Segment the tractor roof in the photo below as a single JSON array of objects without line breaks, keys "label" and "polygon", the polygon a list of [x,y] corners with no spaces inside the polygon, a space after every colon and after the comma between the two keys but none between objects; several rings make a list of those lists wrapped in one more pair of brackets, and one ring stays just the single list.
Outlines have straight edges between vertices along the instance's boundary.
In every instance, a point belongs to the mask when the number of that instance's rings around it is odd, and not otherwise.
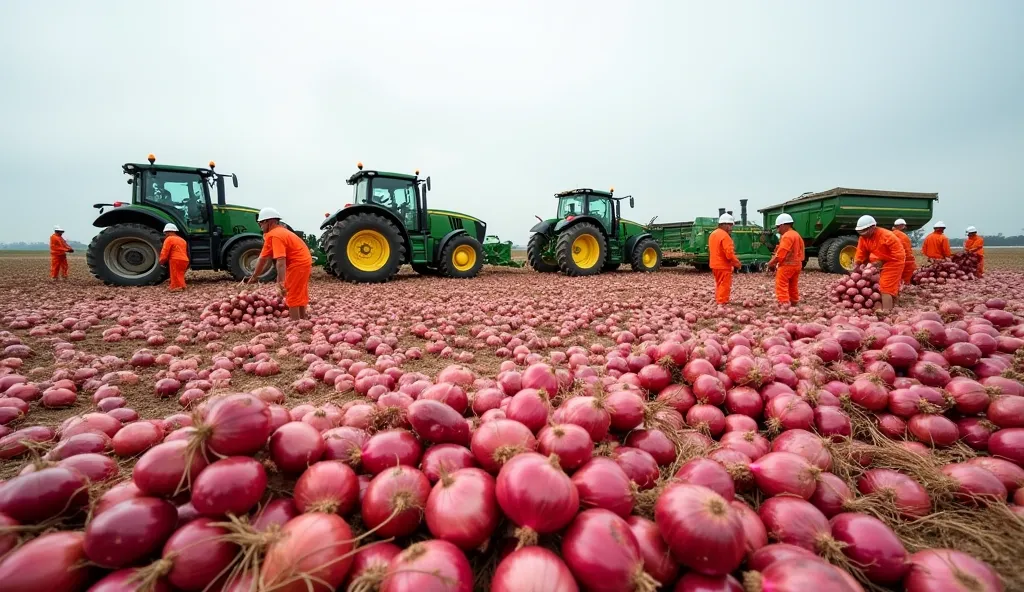
[{"label": "tractor roof", "polygon": [[208,168],[199,167],[179,166],[143,163],[127,163],[122,166],[123,171],[127,174],[131,174],[138,170],[148,169],[158,171],[177,172],[196,173],[203,176],[208,176],[213,174],[212,170]]},{"label": "tractor roof", "polygon": [[376,176],[381,177],[414,181],[418,179],[419,176],[393,172],[369,170],[360,170],[348,178],[347,184],[353,185],[361,179],[363,178]]},{"label": "tractor roof", "polygon": [[595,190],[587,188],[577,188],[579,189],[574,189],[562,191],[555,194],[555,197],[559,198],[573,195],[590,194],[602,197],[612,198],[613,196],[611,192]]}]

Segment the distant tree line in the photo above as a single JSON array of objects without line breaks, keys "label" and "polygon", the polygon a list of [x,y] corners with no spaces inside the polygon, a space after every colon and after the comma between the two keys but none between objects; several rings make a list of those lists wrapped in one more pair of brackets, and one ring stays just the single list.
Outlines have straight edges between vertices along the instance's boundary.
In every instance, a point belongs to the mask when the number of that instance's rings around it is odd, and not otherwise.
[{"label": "distant tree line", "polygon": [[[49,243],[39,242],[15,242],[13,243],[0,243],[0,250],[31,251],[49,251]],[[80,250],[84,251],[88,245],[75,241],[68,241],[70,246],[77,251]]]},{"label": "distant tree line", "polygon": [[[1024,246],[1024,235],[1019,235],[1005,236],[1002,232],[993,236],[989,235],[983,235],[985,246]],[[950,238],[950,242],[951,246],[961,247],[966,238]]]}]

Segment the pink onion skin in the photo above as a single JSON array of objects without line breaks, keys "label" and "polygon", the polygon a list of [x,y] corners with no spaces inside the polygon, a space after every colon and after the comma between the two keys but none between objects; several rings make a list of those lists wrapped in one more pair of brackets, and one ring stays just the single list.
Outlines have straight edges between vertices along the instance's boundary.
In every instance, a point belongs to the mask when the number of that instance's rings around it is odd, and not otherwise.
[{"label": "pink onion skin", "polygon": [[707,575],[725,575],[738,568],[746,553],[745,533],[741,520],[731,508],[726,500],[713,491],[705,487],[687,484],[673,484],[664,490],[654,506],[655,521],[675,559],[685,566]]},{"label": "pink onion skin", "polygon": [[361,452],[361,463],[364,470],[372,475],[376,475],[387,469],[400,465],[416,466],[420,461],[422,454],[422,447],[413,434],[405,429],[394,429],[376,433],[367,440]]},{"label": "pink onion skin", "polygon": [[354,510],[358,502],[359,492],[358,478],[352,468],[340,461],[320,461],[310,466],[298,479],[294,488],[294,500],[297,510],[302,513],[317,512],[347,516]]},{"label": "pink onion skin", "polygon": [[427,499],[424,515],[429,530],[436,538],[447,541],[466,551],[480,547],[491,537],[498,525],[499,512],[495,494],[495,478],[479,468],[466,468],[442,477],[434,486]]},{"label": "pink onion skin", "polygon": [[876,518],[865,514],[855,513],[840,513],[830,520],[832,537],[846,546],[841,550],[856,565],[860,566],[866,577],[873,582],[880,584],[894,584],[901,581],[909,568],[907,551],[898,537],[889,527]]},{"label": "pink onion skin", "polygon": [[53,532],[34,539],[7,554],[0,563],[0,581],[5,592],[75,591],[83,589],[89,577],[88,570],[84,564],[87,560],[83,548],[85,535],[80,532]]},{"label": "pink onion skin", "polygon": [[818,484],[814,493],[808,501],[821,511],[826,517],[830,518],[844,511],[845,504],[854,499],[854,494],[845,481],[831,473],[825,472],[818,475]]},{"label": "pink onion skin", "polygon": [[747,566],[751,571],[764,571],[767,567],[773,563],[793,558],[800,558],[806,560],[822,560],[811,551],[799,546],[785,543],[772,543],[761,548],[754,552],[748,557]]},{"label": "pink onion skin", "polygon": [[905,518],[912,519],[921,518],[931,512],[931,502],[927,492],[921,485],[908,476],[890,469],[872,469],[865,472],[858,481],[857,486],[860,493],[865,495],[890,490],[896,495],[895,506]]},{"label": "pink onion skin", "polygon": [[156,497],[170,497],[180,489],[187,489],[190,484],[207,465],[206,460],[197,451],[188,462],[186,458],[188,442],[183,439],[159,444],[145,452],[133,468],[133,481],[143,493]]},{"label": "pink onion skin", "polygon": [[129,480],[115,485],[102,494],[93,507],[92,512],[94,518],[104,511],[125,500],[140,497],[147,497],[138,488],[133,481]]},{"label": "pink onion skin", "polygon": [[[326,591],[333,590],[345,580],[352,563],[351,552],[354,546],[351,529],[344,519],[334,514],[308,513],[290,520],[282,529],[282,537],[268,547],[261,569],[260,578],[267,588],[284,592]],[[318,585],[311,586],[298,574],[309,574]]]},{"label": "pink onion skin", "polygon": [[1024,487],[1024,469],[1005,459],[979,456],[968,460],[966,464],[979,466],[989,471],[999,479],[1010,495],[1022,487]]},{"label": "pink onion skin", "polygon": [[674,476],[680,482],[703,486],[710,489],[730,502],[735,499],[735,483],[729,472],[721,463],[705,458],[695,458],[683,464]]},{"label": "pink onion skin", "polygon": [[558,455],[560,466],[567,471],[572,471],[577,469],[588,461],[593,455],[594,444],[588,432],[583,428],[575,424],[561,424],[544,427],[537,436],[537,451],[544,456]]},{"label": "pink onion skin", "polygon": [[624,445],[644,450],[653,456],[659,466],[667,466],[675,461],[677,454],[674,443],[660,430],[653,429],[639,429],[632,432],[625,438]]},{"label": "pink onion skin", "polygon": [[542,547],[530,546],[512,552],[501,560],[494,574],[490,588],[492,592],[522,592],[532,590],[542,590],[546,592],[579,592],[579,588],[570,570],[559,556]]},{"label": "pink onion skin", "polygon": [[168,540],[163,547],[162,554],[164,558],[172,558],[173,566],[166,577],[168,582],[176,588],[192,592],[198,592],[210,585],[233,560],[238,551],[237,546],[222,539],[228,531],[214,525],[214,520],[207,518],[199,518],[179,528]]},{"label": "pink onion skin", "polygon": [[679,574],[680,566],[671,556],[668,548],[661,536],[657,526],[653,521],[637,516],[630,516],[625,520],[637,541],[644,569],[648,574],[664,586],[669,585]]},{"label": "pink onion skin", "polygon": [[750,464],[750,469],[757,487],[768,496],[789,495],[794,495],[803,499],[809,499],[814,492],[817,485],[816,481],[817,471],[803,456],[789,452],[770,452]]},{"label": "pink onion skin", "polygon": [[[403,551],[392,560],[379,592],[420,592],[428,590],[435,590],[447,592],[472,592],[474,579],[470,565],[462,551],[449,542],[440,540],[429,540],[416,543]],[[438,584],[439,578],[446,584]]]},{"label": "pink onion skin", "polygon": [[456,444],[440,444],[429,447],[424,453],[420,464],[420,468],[428,478],[433,485],[440,479],[442,472],[452,473],[464,468],[478,467],[475,458],[467,448]]},{"label": "pink onion skin", "polygon": [[927,445],[934,447],[949,447],[959,439],[959,430],[953,421],[942,415],[916,414],[907,423],[908,431],[918,440]]},{"label": "pink onion skin", "polygon": [[361,503],[361,511],[364,522],[369,529],[378,528],[375,532],[381,537],[406,536],[416,530],[422,518],[422,511],[430,494],[431,488],[429,481],[422,472],[409,466],[399,465],[384,471],[373,478],[368,486]]},{"label": "pink onion skin", "polygon": [[264,494],[267,484],[267,476],[263,465],[253,458],[240,456],[223,459],[212,463],[201,472],[193,483],[191,501],[200,514],[212,517],[222,516],[230,513],[239,516],[246,514],[259,503]]},{"label": "pink onion skin", "polygon": [[0,484],[0,512],[21,524],[35,524],[66,513],[73,513],[88,503],[88,481],[83,474],[71,467],[57,467],[45,468],[18,476]]},{"label": "pink onion skin", "polygon": [[423,440],[439,444],[448,443],[468,445],[470,440],[469,428],[464,418],[450,406],[435,400],[421,399],[412,403],[407,410],[408,419],[413,429]]},{"label": "pink onion skin", "polygon": [[963,592],[969,590],[973,592],[1002,592],[1004,588],[998,574],[987,564],[961,552],[949,549],[927,549],[913,554],[909,556],[910,568],[903,582],[904,589],[908,592]]},{"label": "pink onion skin", "polygon": [[790,544],[815,552],[822,537],[831,533],[829,521],[818,509],[808,502],[792,496],[778,496],[765,501],[758,509],[758,514],[771,538],[777,542]]},{"label": "pink onion skin", "polygon": [[259,451],[266,443],[271,431],[271,415],[266,403],[256,396],[248,393],[230,395],[219,399],[209,407],[202,427],[211,430],[206,443],[213,452],[223,456],[252,455]]},{"label": "pink onion skin", "polygon": [[968,505],[1001,502],[1005,502],[1008,496],[1007,490],[1000,479],[990,471],[981,466],[964,463],[947,464],[941,468],[942,474],[952,479],[958,486],[955,494],[959,501]]},{"label": "pink onion skin", "polygon": [[504,463],[517,453],[536,450],[537,446],[537,441],[532,432],[527,427],[520,423],[509,419],[497,419],[481,424],[472,436],[470,448],[480,467],[492,474],[497,474]]},{"label": "pink onion skin", "polygon": [[792,429],[779,434],[772,442],[771,451],[776,452],[782,451],[794,453],[803,457],[809,462],[823,471],[830,470],[832,463],[831,455],[820,437],[806,430]]},{"label": "pink onion skin", "polygon": [[[88,589],[88,592],[135,592],[139,589],[138,578],[138,568],[126,568],[108,574]],[[172,592],[170,586],[165,579],[159,579],[154,584],[151,592]]]},{"label": "pink onion skin", "polygon": [[800,558],[794,558],[774,562],[758,574],[760,589],[766,592],[801,592],[818,590],[832,592],[863,592],[863,588],[838,568],[822,561],[811,561]]},{"label": "pink onion skin", "polygon": [[1024,428],[1010,428],[997,431],[989,438],[988,448],[989,452],[993,457],[1002,458],[1014,463],[1020,467],[1024,467]]},{"label": "pink onion skin", "polygon": [[160,443],[165,435],[162,427],[153,422],[141,421],[127,424],[113,436],[112,445],[114,453],[123,457],[134,456],[143,452]]},{"label": "pink onion skin", "polygon": [[562,539],[561,550],[563,559],[575,577],[589,592],[616,592],[633,589],[637,572],[641,570],[643,562],[638,542],[624,519],[608,510],[597,508],[581,512],[567,529]]},{"label": "pink onion skin", "polygon": [[300,513],[296,507],[292,499],[281,498],[271,500],[263,506],[259,510],[251,521],[252,526],[258,531],[263,532],[274,525],[281,527],[293,518],[297,517]]},{"label": "pink onion skin", "polygon": [[746,552],[748,556],[755,551],[768,544],[768,534],[758,514],[744,502],[740,500],[734,500],[730,502],[730,506],[734,512],[740,519],[743,526]]},{"label": "pink onion skin", "polygon": [[578,491],[581,508],[601,508],[609,510],[624,518],[629,516],[632,512],[634,503],[629,477],[615,461],[604,457],[594,457],[572,475],[572,482]]},{"label": "pink onion skin", "polygon": [[382,577],[387,570],[391,560],[403,550],[395,544],[384,542],[375,542],[359,547],[353,556],[350,570],[341,589],[348,590],[356,582],[361,582],[360,578],[365,575],[366,579],[372,579],[378,577]]},{"label": "pink onion skin", "polygon": [[657,463],[651,455],[645,451],[631,447],[619,446],[614,451],[612,457],[627,476],[630,481],[638,486],[640,490],[647,490],[653,488],[660,477],[660,473]]},{"label": "pink onion skin", "polygon": [[544,457],[536,453],[524,453],[515,457],[503,466],[497,477],[495,488],[496,499],[503,513],[515,524],[541,534],[554,533],[568,525],[580,509],[580,498],[576,486],[557,464],[557,457]]},{"label": "pink onion skin", "polygon": [[77,434],[60,442],[44,456],[45,460],[56,461],[62,460],[78,454],[93,453],[108,453],[111,449],[111,438],[103,433],[90,432]]},{"label": "pink onion skin", "polygon": [[178,519],[177,509],[168,501],[156,498],[140,497],[121,502],[91,520],[86,528],[83,548],[88,559],[104,568],[113,569],[128,566],[161,548],[176,528]]},{"label": "pink onion skin", "polygon": [[320,433],[315,428],[308,424],[300,421],[292,421],[278,428],[270,437],[269,444],[270,455],[277,468],[286,473],[298,474],[302,472],[310,465],[320,460],[324,453],[326,447]]},{"label": "pink onion skin", "polygon": [[688,572],[679,581],[672,592],[743,592],[743,587],[737,579],[731,575],[719,576],[709,576],[694,572]]}]

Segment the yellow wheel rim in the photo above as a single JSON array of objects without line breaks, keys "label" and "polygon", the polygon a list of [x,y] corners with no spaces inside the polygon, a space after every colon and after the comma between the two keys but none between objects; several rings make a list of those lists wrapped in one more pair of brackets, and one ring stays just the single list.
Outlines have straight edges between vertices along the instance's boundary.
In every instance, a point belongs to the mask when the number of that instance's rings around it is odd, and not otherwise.
[{"label": "yellow wheel rim", "polygon": [[844,270],[849,271],[853,269],[857,246],[849,245],[842,248],[839,255],[839,261],[840,265]]},{"label": "yellow wheel rim", "polygon": [[657,253],[653,247],[648,247],[643,251],[642,256],[642,263],[644,267],[649,268],[654,267],[657,261]]},{"label": "yellow wheel rim", "polygon": [[461,272],[469,271],[476,265],[477,257],[475,249],[469,245],[461,245],[456,247],[452,254],[452,264],[455,269]]},{"label": "yellow wheel rim", "polygon": [[373,272],[384,267],[390,257],[390,246],[385,236],[374,230],[360,230],[349,239],[346,250],[349,261],[358,271]]},{"label": "yellow wheel rim", "polygon": [[593,268],[597,263],[599,257],[600,251],[599,243],[593,235],[587,234],[582,234],[575,239],[572,244],[572,255],[574,263],[581,269],[586,269]]}]

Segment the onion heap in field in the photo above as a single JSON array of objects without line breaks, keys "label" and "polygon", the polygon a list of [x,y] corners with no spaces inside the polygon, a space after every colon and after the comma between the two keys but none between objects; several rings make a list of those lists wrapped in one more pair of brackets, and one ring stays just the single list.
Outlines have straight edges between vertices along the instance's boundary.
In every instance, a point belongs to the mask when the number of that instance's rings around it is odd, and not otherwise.
[{"label": "onion heap in field", "polygon": [[977,255],[969,253],[956,253],[947,261],[937,261],[916,270],[912,278],[912,283],[923,285],[953,283],[957,281],[975,280],[978,266],[980,260]]}]

